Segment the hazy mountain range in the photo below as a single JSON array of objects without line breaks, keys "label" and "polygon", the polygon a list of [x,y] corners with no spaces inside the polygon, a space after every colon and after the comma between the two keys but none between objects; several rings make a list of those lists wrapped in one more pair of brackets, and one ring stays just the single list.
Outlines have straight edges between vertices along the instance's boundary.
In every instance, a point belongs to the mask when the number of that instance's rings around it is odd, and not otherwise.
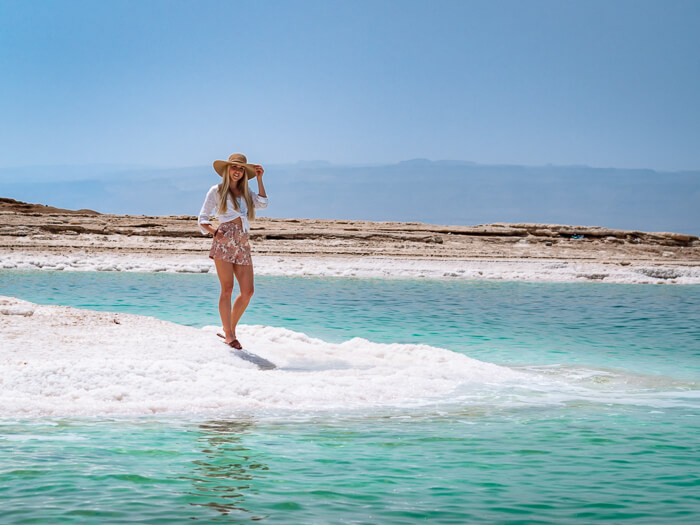
[{"label": "hazy mountain range", "polygon": [[[414,221],[438,224],[457,224],[468,225],[497,222],[535,222],[602,226],[650,231],[669,231],[700,234],[700,171],[663,172],[641,169],[594,168],[585,166],[544,166],[484,165],[463,161],[435,161],[415,159],[394,164],[342,166],[322,161],[301,161],[295,164],[266,165],[265,180],[271,206],[263,214],[273,217],[291,217]],[[221,180],[210,166],[166,168],[103,164],[84,166],[32,166],[0,169],[0,196],[71,209],[88,208],[107,213],[147,214],[197,214],[208,188]]]}]

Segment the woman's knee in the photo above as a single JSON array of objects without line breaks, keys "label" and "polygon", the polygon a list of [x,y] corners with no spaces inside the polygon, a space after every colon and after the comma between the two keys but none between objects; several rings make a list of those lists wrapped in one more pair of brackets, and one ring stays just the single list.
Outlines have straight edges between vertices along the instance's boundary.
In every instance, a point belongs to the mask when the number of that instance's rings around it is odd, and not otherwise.
[{"label": "woman's knee", "polygon": [[242,288],[240,293],[242,297],[243,297],[247,299],[251,299],[254,294],[254,287],[244,287],[246,288]]},{"label": "woman's knee", "polygon": [[221,287],[221,295],[224,296],[231,296],[233,292],[234,284],[232,283],[227,283],[223,284],[222,282]]}]

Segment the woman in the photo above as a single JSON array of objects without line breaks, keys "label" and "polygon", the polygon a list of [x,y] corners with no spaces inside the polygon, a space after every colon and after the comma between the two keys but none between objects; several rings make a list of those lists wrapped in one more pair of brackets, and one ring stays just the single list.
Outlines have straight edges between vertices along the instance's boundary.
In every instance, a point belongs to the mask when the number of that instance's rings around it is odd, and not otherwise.
[{"label": "woman", "polygon": [[[254,292],[254,279],[249,240],[249,221],[255,218],[255,208],[266,208],[268,201],[262,179],[264,169],[261,165],[248,164],[245,155],[238,153],[231,155],[227,161],[218,160],[213,163],[214,170],[222,177],[222,183],[210,187],[198,218],[198,224],[202,234],[212,233],[214,238],[209,257],[214,260],[221,285],[221,294],[219,300],[219,309],[224,333],[220,335],[229,346],[241,350],[242,346],[236,337],[236,327]],[[240,292],[231,309],[231,299],[235,277],[239,284]],[[258,194],[250,191],[247,180],[257,176]],[[212,215],[217,215],[221,224],[215,230],[209,221]]]}]

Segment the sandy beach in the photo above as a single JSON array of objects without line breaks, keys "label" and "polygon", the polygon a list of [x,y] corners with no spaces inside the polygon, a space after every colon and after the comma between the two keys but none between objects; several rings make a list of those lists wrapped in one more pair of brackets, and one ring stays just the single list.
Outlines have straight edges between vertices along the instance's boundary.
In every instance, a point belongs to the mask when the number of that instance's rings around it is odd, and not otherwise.
[{"label": "sandy beach", "polygon": [[[257,275],[296,275],[398,278],[470,279],[688,284],[700,283],[700,241],[697,236],[683,233],[622,230],[599,227],[525,223],[515,224],[496,223],[467,226],[432,225],[420,223],[306,219],[263,218],[255,220],[251,227],[251,239]],[[200,234],[195,216],[181,215],[158,216],[101,214],[91,210],[67,210],[0,198],[0,268],[111,271],[213,272],[213,263],[207,256],[212,238]]]}]

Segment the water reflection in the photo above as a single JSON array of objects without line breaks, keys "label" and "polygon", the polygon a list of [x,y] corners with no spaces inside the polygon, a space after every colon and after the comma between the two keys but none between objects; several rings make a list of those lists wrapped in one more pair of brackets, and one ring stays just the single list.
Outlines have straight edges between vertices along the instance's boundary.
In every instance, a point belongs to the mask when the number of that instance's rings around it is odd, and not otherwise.
[{"label": "water reflection", "polygon": [[[203,457],[192,462],[193,472],[189,478],[193,485],[193,491],[187,494],[195,499],[189,503],[194,506],[211,508],[221,515],[213,521],[229,521],[230,519],[258,521],[268,516],[254,516],[245,505],[246,495],[258,493],[252,483],[255,478],[260,477],[262,472],[268,470],[267,466],[258,461],[254,451],[242,445],[242,437],[256,428],[253,420],[239,420],[221,420],[207,421],[197,426],[199,434],[196,443]],[[194,516],[190,519],[213,519]]]}]

